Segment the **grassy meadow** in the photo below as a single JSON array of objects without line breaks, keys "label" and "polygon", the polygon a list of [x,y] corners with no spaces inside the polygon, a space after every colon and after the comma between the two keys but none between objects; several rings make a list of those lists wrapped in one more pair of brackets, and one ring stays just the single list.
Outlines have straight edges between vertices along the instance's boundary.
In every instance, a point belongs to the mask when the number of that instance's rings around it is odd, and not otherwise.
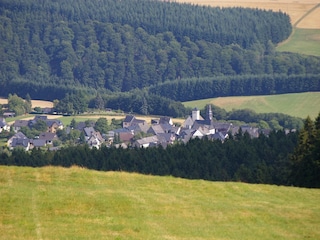
[{"label": "grassy meadow", "polygon": [[187,107],[196,107],[200,109],[204,108],[208,104],[212,104],[224,109],[228,111],[235,109],[251,109],[258,113],[282,113],[301,118],[305,118],[309,115],[313,120],[317,116],[320,111],[320,92],[307,92],[305,93],[297,93],[276,95],[258,96],[225,97],[199,100],[186,102],[182,103]]},{"label": "grassy meadow", "polygon": [[293,33],[291,37],[285,42],[277,47],[278,52],[279,51],[286,52],[292,52],[309,55],[320,56],[320,29],[303,29],[295,28]]},{"label": "grassy meadow", "polygon": [[0,239],[162,239],[222,239],[226,240],[230,239],[262,239],[320,239],[320,207],[319,203],[320,195],[320,190],[299,188],[226,182],[209,182],[201,180],[188,180],[170,177],[146,176],[134,173],[114,172],[98,172],[75,167],[67,169],[54,167],[36,168],[0,166]]}]

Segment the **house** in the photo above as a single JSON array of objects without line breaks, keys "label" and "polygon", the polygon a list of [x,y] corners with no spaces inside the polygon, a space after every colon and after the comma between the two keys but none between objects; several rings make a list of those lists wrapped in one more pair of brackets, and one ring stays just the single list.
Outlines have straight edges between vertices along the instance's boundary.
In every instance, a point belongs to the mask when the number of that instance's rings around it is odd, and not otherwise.
[{"label": "house", "polygon": [[33,120],[30,121],[29,126],[31,126],[31,127],[39,121],[41,121],[40,120],[45,122],[47,126],[47,132],[49,132],[56,133],[58,129],[63,129],[63,124],[60,120],[54,119],[48,119],[47,116],[41,115],[37,116],[35,116]]},{"label": "house", "polygon": [[140,123],[145,123],[146,121],[144,120],[136,119],[135,116],[131,115],[126,115],[125,119],[124,119],[122,124],[123,128],[127,128],[134,125],[138,125]]},{"label": "house", "polygon": [[11,144],[10,150],[11,148],[11,150],[15,148],[20,147],[26,150],[27,152],[30,148],[30,144],[29,139],[25,138],[25,139],[18,138],[14,138]]},{"label": "house", "polygon": [[130,141],[134,138],[134,134],[131,132],[120,132],[119,134],[118,132],[119,140],[120,142],[124,142],[127,143],[132,142]]},{"label": "house", "polygon": [[46,107],[45,108],[41,108],[42,113],[45,114],[49,114],[53,113],[54,108]]},{"label": "house", "polygon": [[49,145],[53,144],[54,139],[55,140],[58,140],[58,138],[56,134],[57,133],[44,132],[39,135],[39,139],[44,140],[46,144],[50,144]]},{"label": "house", "polygon": [[48,131],[53,132],[57,132],[55,131],[60,130],[64,129],[64,125],[63,124],[60,120],[56,119],[50,119],[52,120],[47,120],[46,122],[48,127]]},{"label": "house", "polygon": [[13,139],[27,139],[27,137],[21,132],[19,132],[17,133],[10,138],[9,138],[7,142],[7,146],[10,148],[12,148],[12,145]]},{"label": "house", "polygon": [[77,125],[74,127],[76,130],[82,131],[85,129],[83,128],[90,127],[94,127],[94,122],[90,122],[88,123],[84,122],[80,122],[75,124]]},{"label": "house", "polygon": [[[216,130],[216,132],[222,132],[224,133],[231,132],[235,131],[233,129],[235,128],[232,123],[224,122],[215,122],[214,121],[213,126]],[[238,131],[238,128],[235,130]]]},{"label": "house", "polygon": [[5,118],[0,118],[0,133],[3,131],[10,131],[10,127],[6,122]]},{"label": "house", "polygon": [[83,129],[86,139],[86,140],[91,137],[91,136],[95,131],[96,130],[92,127],[86,127]]},{"label": "house", "polygon": [[30,144],[30,149],[32,149],[36,147],[45,147],[46,145],[46,141],[43,139],[31,139],[29,140]]},{"label": "house", "polygon": [[127,129],[133,133],[135,134],[140,132],[147,133],[150,127],[149,123],[148,125],[144,120],[144,122],[136,124],[134,124],[126,128]]},{"label": "house", "polygon": [[161,117],[160,116],[159,124],[168,124],[172,126],[173,125],[173,121],[172,118],[165,116]]},{"label": "house", "polygon": [[191,117],[190,115],[182,124],[183,128],[187,128],[191,129],[192,128],[196,129],[200,127],[201,126],[212,126],[213,122],[213,116],[211,106],[210,104],[207,108],[206,118],[203,118],[200,114],[200,110],[196,108],[195,107],[192,111]]},{"label": "house", "polygon": [[165,133],[165,132],[161,126],[162,125],[157,124],[153,124],[155,125],[150,126],[149,130],[146,132],[149,134],[156,135],[161,133]]},{"label": "house", "polygon": [[150,146],[155,146],[159,144],[159,140],[158,136],[151,136],[149,137],[148,137],[136,140],[133,144],[133,146],[141,148],[141,147],[146,148]]},{"label": "house", "polygon": [[102,143],[101,139],[94,135],[93,135],[87,140],[87,144],[88,144],[90,148],[94,148],[93,147],[97,149],[99,149]]},{"label": "house", "polygon": [[15,117],[15,113],[13,112],[4,112],[3,115],[4,118],[8,118]]},{"label": "house", "polygon": [[98,149],[99,149],[101,145],[104,141],[104,139],[100,133],[101,132],[94,131],[96,130],[92,127],[86,127],[83,129],[84,133],[86,142],[90,147],[94,147]]},{"label": "house", "polygon": [[238,134],[240,129],[241,129],[242,133],[243,133],[247,132],[251,138],[255,138],[259,137],[259,135],[260,133],[258,128],[245,125],[241,126],[236,126],[232,128],[230,132],[231,132],[232,135],[234,135]]},{"label": "house", "polygon": [[27,120],[16,120],[13,125],[13,129],[15,133],[16,131],[16,133],[20,131],[22,127],[29,127],[29,122],[31,121]]},{"label": "house", "polygon": [[208,135],[208,139],[215,140],[221,140],[219,141],[224,142],[225,139],[228,138],[228,133],[225,134],[221,132],[216,132],[216,133]]},{"label": "house", "polygon": [[165,145],[172,144],[173,144],[176,139],[176,135],[173,133],[160,133],[159,135],[158,133],[158,138],[160,143],[162,144],[164,143]]},{"label": "house", "polygon": [[155,135],[162,133],[175,133],[179,128],[174,127],[174,126],[167,123],[162,123],[164,124],[153,124],[149,129],[147,132],[147,133]]}]

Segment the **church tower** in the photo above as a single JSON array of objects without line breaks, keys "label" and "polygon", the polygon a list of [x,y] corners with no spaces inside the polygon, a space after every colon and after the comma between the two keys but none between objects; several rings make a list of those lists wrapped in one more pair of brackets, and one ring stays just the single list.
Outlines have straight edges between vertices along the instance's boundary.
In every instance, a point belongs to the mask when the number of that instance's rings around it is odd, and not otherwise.
[{"label": "church tower", "polygon": [[213,115],[211,105],[210,103],[207,107],[206,119],[210,121],[210,123],[213,119]]},{"label": "church tower", "polygon": [[195,107],[192,111],[192,119],[193,121],[198,120],[200,120],[200,110],[199,110],[196,108]]}]

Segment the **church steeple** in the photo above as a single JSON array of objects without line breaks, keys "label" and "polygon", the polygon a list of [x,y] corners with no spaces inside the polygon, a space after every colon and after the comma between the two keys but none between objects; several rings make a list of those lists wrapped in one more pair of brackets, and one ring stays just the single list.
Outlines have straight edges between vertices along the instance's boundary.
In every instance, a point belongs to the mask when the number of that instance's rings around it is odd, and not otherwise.
[{"label": "church steeple", "polygon": [[210,103],[207,107],[207,110],[206,117],[208,121],[209,119],[210,123],[213,119],[213,115],[211,105]]}]

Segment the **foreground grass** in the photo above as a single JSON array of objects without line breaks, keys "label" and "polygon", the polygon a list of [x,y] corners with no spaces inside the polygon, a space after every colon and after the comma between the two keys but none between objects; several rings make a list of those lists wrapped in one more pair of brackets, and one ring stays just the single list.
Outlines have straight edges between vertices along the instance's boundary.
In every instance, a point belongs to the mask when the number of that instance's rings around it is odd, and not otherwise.
[{"label": "foreground grass", "polygon": [[306,93],[297,93],[276,95],[258,96],[230,97],[226,97],[206,99],[194,101],[184,102],[183,104],[187,107],[196,107],[201,109],[205,107],[206,104],[212,104],[222,108],[228,111],[235,109],[251,109],[258,113],[282,113],[301,118],[305,119],[309,115],[313,119],[315,119],[320,111],[320,92],[308,92]]},{"label": "foreground grass", "polygon": [[320,29],[303,29],[295,28],[294,32],[290,38],[285,42],[277,47],[277,50],[283,52],[291,52],[303,54],[316,56],[320,56]]},{"label": "foreground grass", "polygon": [[320,204],[320,190],[252,184],[208,182],[200,180],[186,180],[170,177],[161,177],[147,176],[117,172],[101,172],[91,171],[75,167],[68,169],[51,167],[41,168],[7,167],[1,166],[0,171],[0,239],[247,239],[320,239]]}]

